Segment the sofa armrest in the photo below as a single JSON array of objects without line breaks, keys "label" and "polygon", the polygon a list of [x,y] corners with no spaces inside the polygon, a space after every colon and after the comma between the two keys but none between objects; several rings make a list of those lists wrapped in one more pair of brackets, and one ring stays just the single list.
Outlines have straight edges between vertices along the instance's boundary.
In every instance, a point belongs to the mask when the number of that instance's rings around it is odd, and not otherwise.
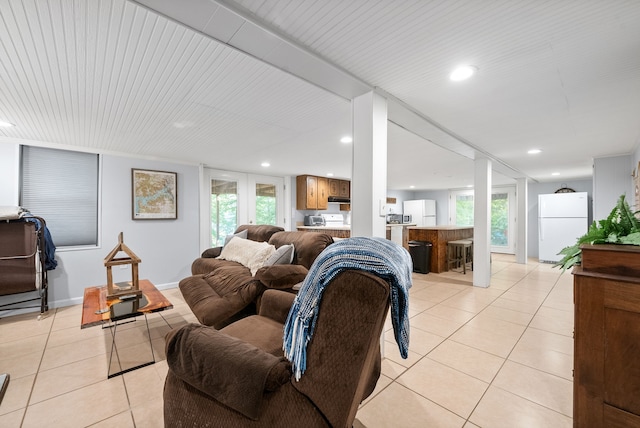
[{"label": "sofa armrest", "polygon": [[213,258],[217,257],[221,254],[222,248],[223,247],[214,247],[212,248],[206,249],[201,255],[202,258]]},{"label": "sofa armrest", "polygon": [[266,290],[262,295],[258,314],[276,321],[283,324],[286,322],[287,317],[296,295],[287,291],[275,290]]},{"label": "sofa armrest", "polygon": [[248,343],[212,328],[196,324],[189,324],[179,329],[171,330],[166,336],[166,352],[169,369],[179,378],[218,401],[254,420],[258,418],[263,396],[265,391],[274,391],[290,380],[290,365],[284,358],[269,354]]},{"label": "sofa armrest", "polygon": [[272,289],[289,289],[299,282],[303,281],[308,273],[308,269],[301,265],[279,265],[265,266],[261,268],[256,272],[255,277],[257,279],[266,287]]}]

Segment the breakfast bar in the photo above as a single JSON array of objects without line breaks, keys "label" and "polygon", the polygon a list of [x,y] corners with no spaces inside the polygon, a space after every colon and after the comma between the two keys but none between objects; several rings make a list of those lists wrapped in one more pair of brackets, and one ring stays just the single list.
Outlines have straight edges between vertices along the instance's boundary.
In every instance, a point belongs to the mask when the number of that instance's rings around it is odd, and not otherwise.
[{"label": "breakfast bar", "polygon": [[430,272],[439,273],[447,271],[447,242],[455,240],[473,238],[473,226],[464,227],[456,226],[428,226],[426,227],[409,227],[409,240],[414,241],[427,241],[433,244],[431,252]]}]

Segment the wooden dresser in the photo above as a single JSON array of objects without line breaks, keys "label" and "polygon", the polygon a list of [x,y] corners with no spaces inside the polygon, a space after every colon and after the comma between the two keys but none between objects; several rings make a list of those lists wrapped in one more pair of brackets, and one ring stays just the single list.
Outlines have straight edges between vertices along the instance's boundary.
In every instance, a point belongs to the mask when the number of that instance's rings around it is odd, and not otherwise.
[{"label": "wooden dresser", "polygon": [[574,326],[574,427],[640,427],[640,247],[621,245],[586,245],[582,247],[582,266],[574,268],[574,301],[575,305]]}]

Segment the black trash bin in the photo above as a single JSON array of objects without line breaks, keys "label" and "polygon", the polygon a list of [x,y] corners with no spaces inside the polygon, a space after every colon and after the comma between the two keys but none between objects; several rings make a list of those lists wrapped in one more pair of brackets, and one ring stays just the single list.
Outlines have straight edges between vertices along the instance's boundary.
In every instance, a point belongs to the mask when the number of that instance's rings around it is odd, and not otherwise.
[{"label": "black trash bin", "polygon": [[428,274],[430,271],[430,263],[432,247],[433,243],[426,241],[409,241],[409,251],[412,259],[413,265],[413,271],[419,273]]}]

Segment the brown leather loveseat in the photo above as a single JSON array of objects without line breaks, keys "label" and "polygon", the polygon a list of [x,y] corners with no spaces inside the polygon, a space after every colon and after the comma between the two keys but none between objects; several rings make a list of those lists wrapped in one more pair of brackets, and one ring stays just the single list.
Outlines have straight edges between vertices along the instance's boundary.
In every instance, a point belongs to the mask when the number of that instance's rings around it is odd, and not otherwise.
[{"label": "brown leather loveseat", "polygon": [[192,265],[192,276],[180,281],[179,287],[188,305],[201,323],[219,329],[237,320],[256,313],[260,298],[266,289],[277,289],[291,291],[293,286],[303,281],[316,258],[326,247],[333,243],[333,238],[327,234],[315,232],[284,231],[280,227],[264,225],[241,225],[234,234],[247,232],[246,240],[267,242],[277,249],[285,245],[293,244],[293,258],[290,264],[280,264],[262,267],[253,276],[249,268],[238,262],[215,258],[221,255],[222,248],[212,248],[204,251],[201,257],[195,260]]}]

